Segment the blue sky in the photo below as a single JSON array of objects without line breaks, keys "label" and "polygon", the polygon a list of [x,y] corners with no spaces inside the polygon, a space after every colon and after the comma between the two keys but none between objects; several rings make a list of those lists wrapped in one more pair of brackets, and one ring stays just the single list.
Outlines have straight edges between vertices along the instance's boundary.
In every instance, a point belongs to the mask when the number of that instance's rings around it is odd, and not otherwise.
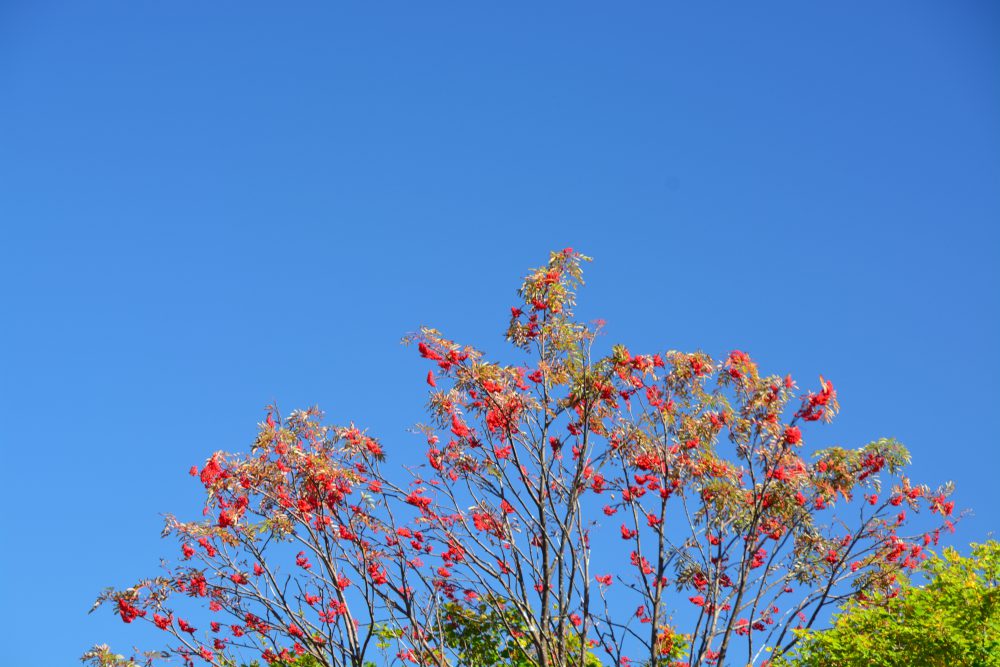
[{"label": "blue sky", "polygon": [[7,473],[1,492],[0,612],[5,664],[43,667],[70,664],[96,640],[125,649],[145,636],[108,614],[85,616],[98,590],[151,574],[170,545],[159,540],[160,512],[196,515],[199,490],[185,472],[216,449],[245,449],[266,404],[276,400],[285,409],[319,403],[333,422],[358,421],[383,438],[392,459],[414,461],[422,444],[404,429],[422,418],[424,365],[398,339],[425,323],[496,354],[521,274],[567,244],[593,256],[579,314],[608,320],[608,339],[641,351],[745,349],[769,371],[793,373],[806,386],[821,372],[837,385],[844,412],[817,439],[851,446],[893,435],[912,448],[914,479],[935,483],[956,480],[958,504],[977,513],[962,524],[954,544],[984,539],[996,526],[1000,218],[1000,8],[992,2],[540,3],[4,2],[0,5],[0,261],[2,450]]}]

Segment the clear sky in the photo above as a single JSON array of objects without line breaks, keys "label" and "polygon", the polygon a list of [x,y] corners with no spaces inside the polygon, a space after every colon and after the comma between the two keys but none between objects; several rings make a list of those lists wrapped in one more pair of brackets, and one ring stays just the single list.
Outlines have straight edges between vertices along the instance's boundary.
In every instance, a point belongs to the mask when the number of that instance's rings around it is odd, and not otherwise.
[{"label": "clear sky", "polygon": [[404,429],[422,418],[424,365],[398,339],[423,323],[496,353],[521,274],[568,244],[594,257],[579,313],[608,320],[608,339],[639,351],[747,349],[768,372],[791,372],[807,387],[822,373],[838,387],[843,414],[811,442],[857,446],[877,436],[897,436],[913,450],[913,478],[934,483],[955,479],[959,506],[973,509],[952,543],[980,540],[997,527],[998,414],[1000,363],[1000,5],[994,2],[522,3],[188,2],[0,0],[0,396],[4,474],[0,502],[0,663],[14,667],[66,666],[97,640],[125,649],[145,637],[108,613],[85,615],[99,589],[156,573],[158,557],[175,547],[159,539],[162,511],[195,517],[200,489],[185,471],[217,449],[245,450],[269,401],[290,408],[319,403],[333,422],[357,421],[384,439],[391,460],[414,461],[424,446]]}]

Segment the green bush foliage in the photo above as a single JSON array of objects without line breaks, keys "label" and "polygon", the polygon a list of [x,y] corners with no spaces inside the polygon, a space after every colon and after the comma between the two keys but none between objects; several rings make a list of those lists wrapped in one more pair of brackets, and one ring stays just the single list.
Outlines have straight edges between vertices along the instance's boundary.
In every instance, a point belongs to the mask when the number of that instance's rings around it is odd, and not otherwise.
[{"label": "green bush foliage", "polygon": [[971,557],[963,557],[953,549],[946,549],[942,555],[928,560],[924,569],[929,581],[923,587],[904,581],[897,596],[867,600],[856,600],[849,603],[835,619],[831,630],[802,632],[796,655],[775,664],[799,667],[898,667],[917,665],[928,667],[947,667],[964,666],[987,667],[1000,666],[1000,590],[997,585],[1000,568],[1000,542],[990,541],[984,544],[973,544]]}]

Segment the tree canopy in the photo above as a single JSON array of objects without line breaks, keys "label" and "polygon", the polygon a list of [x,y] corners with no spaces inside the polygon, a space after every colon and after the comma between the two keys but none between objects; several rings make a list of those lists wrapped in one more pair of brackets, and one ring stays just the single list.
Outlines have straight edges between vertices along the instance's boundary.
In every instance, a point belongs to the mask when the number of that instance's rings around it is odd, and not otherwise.
[{"label": "tree canopy", "polygon": [[[357,425],[328,426],[317,408],[283,414],[270,406],[247,453],[216,452],[190,471],[204,490],[203,517],[188,521],[168,515],[164,532],[179,543],[162,574],[99,596],[125,623],[148,622],[165,633],[165,654],[219,666],[258,660],[275,665],[296,662],[336,667],[394,664],[493,666],[686,665],[757,664],[789,652],[833,608],[847,600],[890,598],[954,520],[951,488],[914,483],[905,474],[909,453],[898,441],[880,437],[857,448],[808,446],[840,408],[834,384],[821,376],[815,389],[801,391],[791,375],[765,374],[746,352],[735,350],[716,360],[702,351],[638,353],[618,344],[601,354],[601,322],[581,323],[572,314],[586,257],[568,248],[525,276],[505,332],[520,361],[511,365],[488,360],[478,349],[452,341],[431,327],[406,338],[428,364],[428,423],[416,426],[426,444],[426,463],[410,470],[390,466],[384,443]],[[95,665],[114,665],[112,653],[99,647],[85,657]],[[926,510],[938,523],[909,529],[911,516]]]}]

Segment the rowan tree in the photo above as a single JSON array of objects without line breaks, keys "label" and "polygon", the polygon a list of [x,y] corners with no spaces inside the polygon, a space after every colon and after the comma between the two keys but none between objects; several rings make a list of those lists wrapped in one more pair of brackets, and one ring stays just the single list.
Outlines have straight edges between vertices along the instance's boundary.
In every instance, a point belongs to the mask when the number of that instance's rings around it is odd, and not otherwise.
[{"label": "rowan tree", "polygon": [[[761,664],[794,648],[802,631],[825,621],[827,608],[849,600],[895,595],[901,574],[918,567],[942,528],[953,528],[951,488],[913,484],[903,473],[910,455],[896,440],[878,439],[858,448],[808,449],[814,427],[833,419],[839,407],[833,383],[821,377],[816,390],[800,392],[791,376],[763,375],[748,354],[735,350],[717,361],[703,352],[637,354],[620,345],[599,355],[602,322],[578,322],[572,313],[586,257],[567,248],[525,277],[505,333],[521,361],[511,364],[491,362],[480,352],[427,327],[406,339],[428,363],[428,423],[417,427],[427,445],[425,465],[407,470],[387,465],[382,442],[356,426],[327,426],[316,408],[282,416],[271,406],[248,454],[215,453],[192,472],[205,488],[204,519],[185,522],[168,515],[165,532],[180,543],[164,573],[123,590],[107,589],[94,606],[109,603],[124,622],[154,623],[167,636],[166,652],[191,663],[229,665],[253,658],[276,665],[305,658],[332,667],[375,664],[560,666]],[[941,522],[923,531],[906,531],[911,515],[924,509]],[[207,605],[208,615],[195,618],[191,602]],[[110,664],[97,652],[85,657],[96,665]]]}]

